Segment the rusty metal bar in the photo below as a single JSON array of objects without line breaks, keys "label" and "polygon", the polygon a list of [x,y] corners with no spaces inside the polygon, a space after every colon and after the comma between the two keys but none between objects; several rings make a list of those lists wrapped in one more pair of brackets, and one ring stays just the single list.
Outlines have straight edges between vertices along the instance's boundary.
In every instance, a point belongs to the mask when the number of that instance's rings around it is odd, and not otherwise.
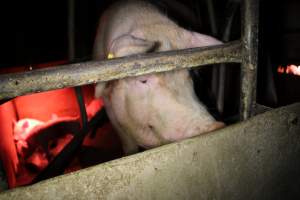
[{"label": "rusty metal bar", "polygon": [[132,56],[128,57],[102,61],[92,61],[80,63],[64,65],[45,69],[36,70],[20,73],[8,74],[0,75],[0,99],[7,99],[26,94],[45,91],[94,83],[101,81],[107,81],[131,76],[135,76],[157,72],[161,72],[205,65],[216,63],[233,62],[241,62],[241,41],[235,41],[226,44],[213,47],[206,47],[173,51]]},{"label": "rusty metal bar", "polygon": [[240,107],[240,120],[246,120],[254,114],[252,111],[254,110],[256,102],[256,89],[257,67],[258,40],[258,31],[259,9],[259,0],[244,0],[241,7],[242,19],[242,54],[241,77],[241,84]]}]

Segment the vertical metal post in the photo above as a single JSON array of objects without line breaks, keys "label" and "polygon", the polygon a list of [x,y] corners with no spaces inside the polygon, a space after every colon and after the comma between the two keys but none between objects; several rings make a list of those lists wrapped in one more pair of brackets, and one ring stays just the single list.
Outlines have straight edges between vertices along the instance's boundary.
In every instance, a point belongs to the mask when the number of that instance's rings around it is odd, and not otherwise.
[{"label": "vertical metal post", "polygon": [[242,26],[242,44],[243,46],[241,70],[241,84],[240,107],[240,119],[245,120],[252,116],[256,103],[256,87],[257,71],[258,37],[258,30],[259,8],[259,0],[243,0],[241,8]]},{"label": "vertical metal post", "polygon": [[75,57],[75,0],[68,0],[68,55],[69,61],[73,61]]},{"label": "vertical metal post", "polygon": [[[233,22],[235,14],[240,4],[234,0],[229,0],[226,7],[226,17],[224,25],[224,27],[222,30],[222,40],[223,42],[227,42],[230,40],[230,36]],[[218,112],[222,115],[223,115],[224,109],[225,91],[226,71],[227,71],[225,63],[221,63],[218,69],[219,71],[218,89],[217,98],[217,106]]]},{"label": "vertical metal post", "polygon": [[[218,33],[218,28],[216,20],[216,15],[214,7],[214,3],[213,0],[206,0],[206,2],[208,13],[209,20],[211,31],[212,36],[217,37]],[[218,86],[219,70],[219,66],[217,65],[213,65],[212,72],[211,86],[212,94],[216,101],[218,101],[218,95],[217,97],[218,91]]]},{"label": "vertical metal post", "polygon": [[211,29],[212,34],[213,36],[217,36],[218,34],[218,30],[217,26],[216,17],[214,6],[214,4],[213,0],[208,0],[206,1],[208,12],[209,18]]}]

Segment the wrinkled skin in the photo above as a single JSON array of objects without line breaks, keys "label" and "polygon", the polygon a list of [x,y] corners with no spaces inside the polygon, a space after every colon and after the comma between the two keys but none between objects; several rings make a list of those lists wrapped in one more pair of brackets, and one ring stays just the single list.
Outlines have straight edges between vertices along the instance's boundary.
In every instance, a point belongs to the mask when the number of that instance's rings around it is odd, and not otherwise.
[{"label": "wrinkled skin", "polygon": [[[177,141],[217,129],[225,125],[221,122],[217,122],[207,111],[204,106],[198,100],[193,90],[193,83],[187,70],[177,70],[175,71],[141,76],[112,81],[107,83],[98,83],[96,87],[95,97],[103,97],[105,106],[110,119],[115,128],[118,132],[122,142],[125,154],[129,154],[137,152],[139,146],[148,149],[172,142]],[[94,58],[98,60],[104,59],[110,54],[119,57],[155,51],[163,51],[196,47],[221,44],[221,42],[209,36],[185,30],[174,23],[152,6],[142,1],[125,1],[114,6],[104,13],[100,21],[94,47]]]}]

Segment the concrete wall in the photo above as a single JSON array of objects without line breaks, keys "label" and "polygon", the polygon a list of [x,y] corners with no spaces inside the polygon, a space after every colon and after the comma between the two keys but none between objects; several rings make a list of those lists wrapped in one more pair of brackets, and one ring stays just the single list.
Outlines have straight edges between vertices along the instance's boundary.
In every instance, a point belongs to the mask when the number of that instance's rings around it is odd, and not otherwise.
[{"label": "concrete wall", "polygon": [[299,197],[300,173],[300,104],[295,104],[284,108],[280,108],[257,116],[245,122],[227,127],[221,130],[165,146],[96,166],[74,173],[58,177],[30,186],[8,191],[0,194],[0,199],[59,199],[63,200],[72,199],[288,199],[295,195]]}]

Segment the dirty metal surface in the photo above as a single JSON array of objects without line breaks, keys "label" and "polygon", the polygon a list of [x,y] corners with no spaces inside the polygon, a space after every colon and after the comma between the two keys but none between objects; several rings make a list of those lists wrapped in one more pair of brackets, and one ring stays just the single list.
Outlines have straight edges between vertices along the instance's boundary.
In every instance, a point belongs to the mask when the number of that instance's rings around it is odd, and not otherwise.
[{"label": "dirty metal surface", "polygon": [[27,94],[63,88],[95,83],[101,81],[107,81],[131,76],[135,76],[152,73],[206,65],[217,63],[231,62],[241,62],[241,48],[239,40],[221,45],[210,47],[206,47],[173,51],[139,55],[103,61],[92,61],[65,65],[44,69],[30,71],[23,73],[19,73],[0,75],[0,99],[7,99]]},{"label": "dirty metal surface", "polygon": [[241,84],[240,107],[240,119],[244,120],[249,118],[255,114],[254,112],[256,104],[256,93],[257,81],[258,47],[258,32],[259,10],[259,0],[243,0],[242,3],[242,53],[241,76]]}]

